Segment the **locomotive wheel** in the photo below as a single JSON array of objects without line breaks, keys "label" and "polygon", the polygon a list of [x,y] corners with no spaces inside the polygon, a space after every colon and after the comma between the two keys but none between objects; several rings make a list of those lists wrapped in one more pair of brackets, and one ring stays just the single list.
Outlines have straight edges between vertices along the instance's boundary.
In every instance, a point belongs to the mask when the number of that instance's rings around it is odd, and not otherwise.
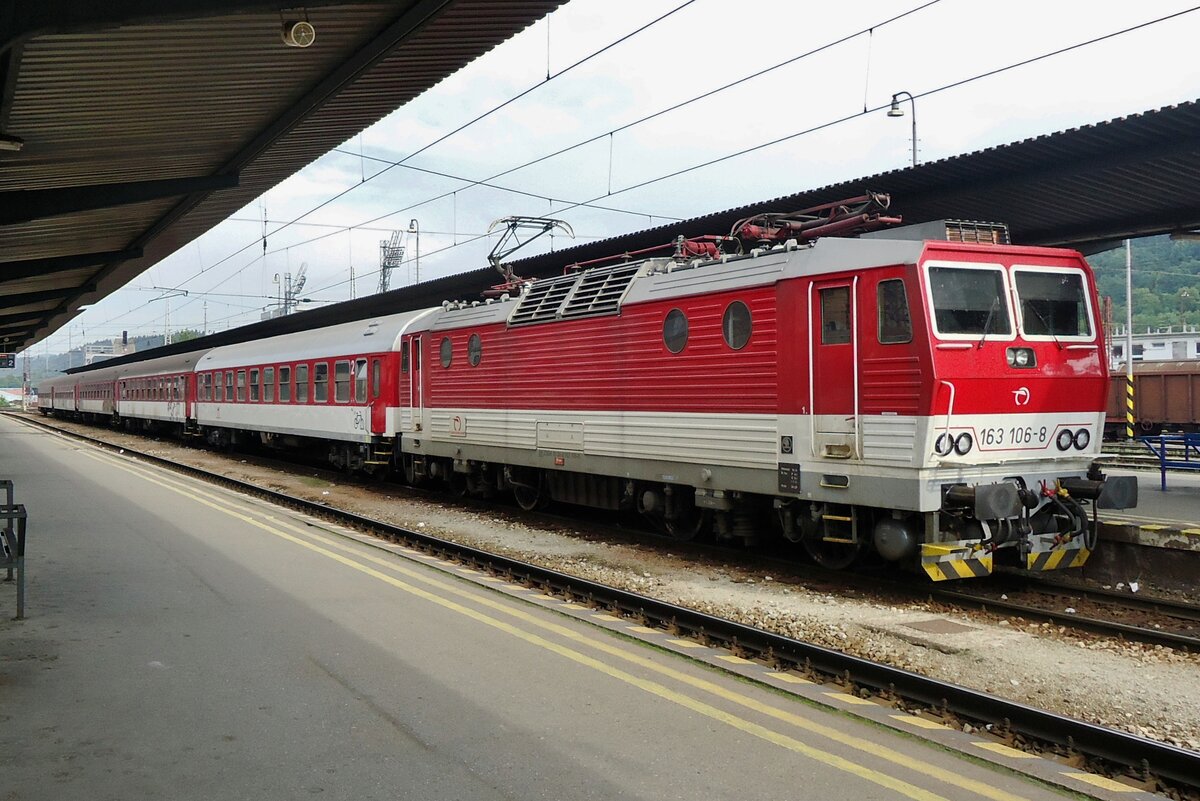
[{"label": "locomotive wheel", "polygon": [[539,472],[536,486],[522,485],[512,485],[514,498],[521,509],[528,512],[544,509],[549,505],[550,500],[545,490],[544,483]]},{"label": "locomotive wheel", "polygon": [[458,497],[469,497],[469,488],[468,479],[466,474],[457,472],[450,467],[445,474],[445,482],[448,489],[452,494]]},{"label": "locomotive wheel", "polygon": [[847,568],[855,562],[861,554],[862,544],[856,544],[825,541],[818,536],[803,538],[804,548],[811,558],[819,565],[830,570],[842,570]]},{"label": "locomotive wheel", "polygon": [[416,463],[414,457],[410,454],[403,454],[401,458],[401,463],[402,471],[405,483],[416,488],[424,483],[424,477],[418,477],[416,467]]}]

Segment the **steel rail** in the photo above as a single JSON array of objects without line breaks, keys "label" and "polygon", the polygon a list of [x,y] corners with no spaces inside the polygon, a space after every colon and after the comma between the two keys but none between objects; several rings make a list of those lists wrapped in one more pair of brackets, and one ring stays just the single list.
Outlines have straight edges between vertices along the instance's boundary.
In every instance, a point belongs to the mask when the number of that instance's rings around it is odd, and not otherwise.
[{"label": "steel rail", "polygon": [[707,642],[714,641],[772,663],[824,674],[836,681],[847,681],[885,698],[900,697],[950,716],[981,723],[1066,750],[1128,768],[1140,775],[1150,774],[1190,788],[1200,787],[1200,753],[997,697],[993,695],[764,630],[465,545],[452,542],[246,482],[83,435],[62,430],[25,416],[13,416],[17,420],[136,458],[321,517],[331,518],[393,541],[405,541],[438,555],[449,556],[478,567],[675,630],[689,632]]},{"label": "steel rail", "polygon": [[1192,636],[1153,629],[1065,612],[1056,611],[962,591],[933,588],[928,591],[930,598],[960,605],[968,605],[984,611],[1004,611],[1026,618],[1031,618],[1101,634],[1115,635],[1146,643],[1162,645],[1200,652],[1200,637]]},{"label": "steel rail", "polygon": [[1200,622],[1200,605],[1174,599],[1150,595],[1136,595],[1129,592],[1083,586],[1060,582],[1047,578],[1037,578],[1015,574],[1004,574],[1001,580],[1015,584],[1018,591],[1030,591],[1050,595],[1058,594],[1071,595],[1097,603],[1115,603],[1126,607],[1173,617]]}]

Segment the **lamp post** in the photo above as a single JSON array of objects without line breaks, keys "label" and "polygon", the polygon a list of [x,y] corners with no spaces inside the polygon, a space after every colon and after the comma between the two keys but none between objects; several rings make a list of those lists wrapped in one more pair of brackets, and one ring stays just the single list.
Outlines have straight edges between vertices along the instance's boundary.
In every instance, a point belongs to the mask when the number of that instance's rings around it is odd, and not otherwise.
[{"label": "lamp post", "polygon": [[418,220],[414,218],[410,220],[408,232],[415,237],[415,279],[414,284],[420,284],[420,234]]},{"label": "lamp post", "polygon": [[917,125],[915,109],[915,98],[908,91],[902,91],[894,94],[891,99],[891,105],[887,113],[888,117],[900,117],[904,116],[904,112],[899,104],[901,96],[906,96],[911,105],[912,129],[912,165],[916,167],[918,162],[917,151]]}]

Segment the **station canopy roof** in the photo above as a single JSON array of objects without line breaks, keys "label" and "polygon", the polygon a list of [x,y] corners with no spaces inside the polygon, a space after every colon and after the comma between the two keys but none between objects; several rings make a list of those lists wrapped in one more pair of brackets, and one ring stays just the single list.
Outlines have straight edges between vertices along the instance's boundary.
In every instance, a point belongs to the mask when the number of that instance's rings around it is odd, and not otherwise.
[{"label": "station canopy roof", "polygon": [[565,0],[315,0],[294,6],[261,0],[14,0],[0,4],[0,351],[22,350],[65,325],[83,306],[97,302],[295,172],[556,8]]},{"label": "station canopy roof", "polygon": [[[566,265],[667,244],[677,237],[728,233],[734,222],[762,211],[795,211],[875,191],[891,194],[891,213],[902,215],[906,224],[943,219],[1007,222],[1014,243],[1072,247],[1089,254],[1112,247],[1125,238],[1189,231],[1200,227],[1200,103],[1191,102],[797,193],[512,262],[514,274],[532,278],[558,275]],[[495,269],[485,267],[450,277],[244,327],[153,351],[158,355],[285,333],[439,304],[446,300],[472,300],[501,280]],[[145,358],[134,353],[123,360]]]}]

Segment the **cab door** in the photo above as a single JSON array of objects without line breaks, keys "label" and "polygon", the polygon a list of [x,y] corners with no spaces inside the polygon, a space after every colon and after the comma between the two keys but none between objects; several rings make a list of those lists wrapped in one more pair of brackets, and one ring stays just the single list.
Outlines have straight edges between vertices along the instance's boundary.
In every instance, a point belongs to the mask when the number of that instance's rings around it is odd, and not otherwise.
[{"label": "cab door", "polygon": [[859,423],[858,394],[858,314],[856,294],[857,277],[813,282],[810,288],[808,304],[810,327],[810,402],[813,455],[819,458],[840,459],[854,459],[859,457],[858,437]]}]

